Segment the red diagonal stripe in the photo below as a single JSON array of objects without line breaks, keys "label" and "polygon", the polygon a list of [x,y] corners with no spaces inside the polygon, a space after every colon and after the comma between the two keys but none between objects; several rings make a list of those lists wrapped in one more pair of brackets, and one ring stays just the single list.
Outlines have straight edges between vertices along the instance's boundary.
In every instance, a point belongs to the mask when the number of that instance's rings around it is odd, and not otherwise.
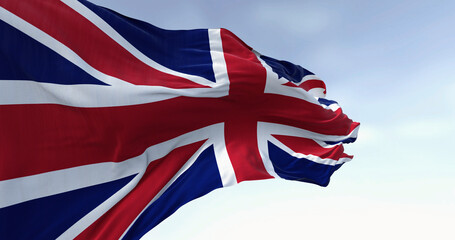
[{"label": "red diagonal stripe", "polygon": [[25,1],[0,1],[0,5],[9,11],[45,32],[74,51],[90,65],[99,71],[106,74],[137,85],[144,85],[163,86],[173,88],[199,88],[206,87],[183,78],[161,72],[147,65],[135,57],[84,17],[60,1],[54,0],[29,0]]},{"label": "red diagonal stripe", "polygon": [[275,138],[295,152],[300,153],[307,155],[314,155],[319,157],[323,159],[328,159],[337,160],[337,161],[341,158],[351,158],[353,157],[344,153],[344,149],[343,145],[337,145],[330,148],[326,148],[322,147],[313,140],[311,139],[297,137],[289,136],[277,135],[273,135]]},{"label": "red diagonal stripe", "polygon": [[165,157],[161,159],[153,161],[148,167],[143,177],[136,187],[124,198],[94,223],[79,235],[76,239],[119,239],[123,233],[147,205],[155,196],[170,180],[193,154],[202,146],[203,142],[199,142],[175,149]]}]

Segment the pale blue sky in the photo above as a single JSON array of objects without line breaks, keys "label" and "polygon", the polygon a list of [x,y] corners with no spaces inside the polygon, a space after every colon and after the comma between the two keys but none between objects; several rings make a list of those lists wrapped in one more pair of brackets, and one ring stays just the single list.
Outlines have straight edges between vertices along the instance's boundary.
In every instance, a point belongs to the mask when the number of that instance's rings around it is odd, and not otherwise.
[{"label": "pale blue sky", "polygon": [[196,1],[148,1],[92,0],[98,4],[113,9],[125,15],[146,21],[159,27],[170,29],[215,28],[223,27],[230,30],[259,52],[277,58],[289,60],[313,71],[327,83],[328,97],[338,101],[348,116],[362,124],[358,141],[347,148],[348,153],[355,155],[355,159],[336,172],[329,187],[322,188],[308,184],[286,181],[260,181],[244,183],[234,187],[217,190],[202,198],[188,204],[149,233],[148,239],[282,239],[329,239],[335,236],[339,239],[455,239],[455,234],[451,231],[455,212],[455,159],[453,152],[455,125],[455,2],[451,1],[250,1],[228,1],[202,0]]}]

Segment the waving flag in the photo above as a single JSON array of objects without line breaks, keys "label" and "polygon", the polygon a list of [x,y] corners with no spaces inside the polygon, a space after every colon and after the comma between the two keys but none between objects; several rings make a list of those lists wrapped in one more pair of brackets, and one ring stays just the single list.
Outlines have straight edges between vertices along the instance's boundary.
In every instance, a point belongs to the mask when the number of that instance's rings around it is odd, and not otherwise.
[{"label": "waving flag", "polygon": [[343,114],[337,103],[325,98],[325,84],[312,73],[300,66],[260,55],[226,29],[209,29],[174,31],[164,30],[81,0],[1,0],[0,8],[0,239],[138,239],[184,204],[215,189],[232,185],[242,181],[278,178],[308,182],[326,186],[332,173],[353,157],[344,153],[343,143],[354,142],[359,125]]}]

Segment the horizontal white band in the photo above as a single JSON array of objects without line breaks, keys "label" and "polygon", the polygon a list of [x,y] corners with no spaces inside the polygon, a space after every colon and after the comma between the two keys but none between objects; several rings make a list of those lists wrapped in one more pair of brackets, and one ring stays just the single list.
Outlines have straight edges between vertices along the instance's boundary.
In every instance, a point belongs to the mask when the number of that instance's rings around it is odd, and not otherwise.
[{"label": "horizontal white band", "polygon": [[76,107],[99,107],[122,106],[156,102],[181,96],[194,97],[212,97],[212,98],[225,96],[228,92],[228,85],[219,85],[213,88],[174,89],[156,86],[137,86],[133,85],[127,86],[85,85],[62,85],[50,83],[45,83],[23,80],[0,80],[0,105],[25,104],[57,104]]}]

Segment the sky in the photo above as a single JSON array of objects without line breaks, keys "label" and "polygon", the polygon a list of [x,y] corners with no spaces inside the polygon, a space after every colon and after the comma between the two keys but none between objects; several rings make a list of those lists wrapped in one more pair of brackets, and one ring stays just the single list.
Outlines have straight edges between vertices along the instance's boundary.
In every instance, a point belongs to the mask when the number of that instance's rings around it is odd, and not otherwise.
[{"label": "sky", "polygon": [[453,153],[455,129],[455,17],[455,1],[359,1],[278,1],[274,0],[246,1],[235,0],[227,1],[205,0],[181,1],[173,0],[149,1],[91,0],[97,4],[110,8],[130,17],[146,21],[156,26],[167,29],[227,28],[260,53],[299,64],[316,74],[327,83],[327,98],[336,100],[350,118],[361,123],[359,137],[356,143],[346,146],[346,152],[356,157],[335,173],[329,186],[325,188],[305,183],[281,180],[266,180],[241,183],[235,186],[217,190],[187,204],[147,234],[143,239],[209,240],[214,239],[455,239],[453,228],[455,212],[455,159]]}]

